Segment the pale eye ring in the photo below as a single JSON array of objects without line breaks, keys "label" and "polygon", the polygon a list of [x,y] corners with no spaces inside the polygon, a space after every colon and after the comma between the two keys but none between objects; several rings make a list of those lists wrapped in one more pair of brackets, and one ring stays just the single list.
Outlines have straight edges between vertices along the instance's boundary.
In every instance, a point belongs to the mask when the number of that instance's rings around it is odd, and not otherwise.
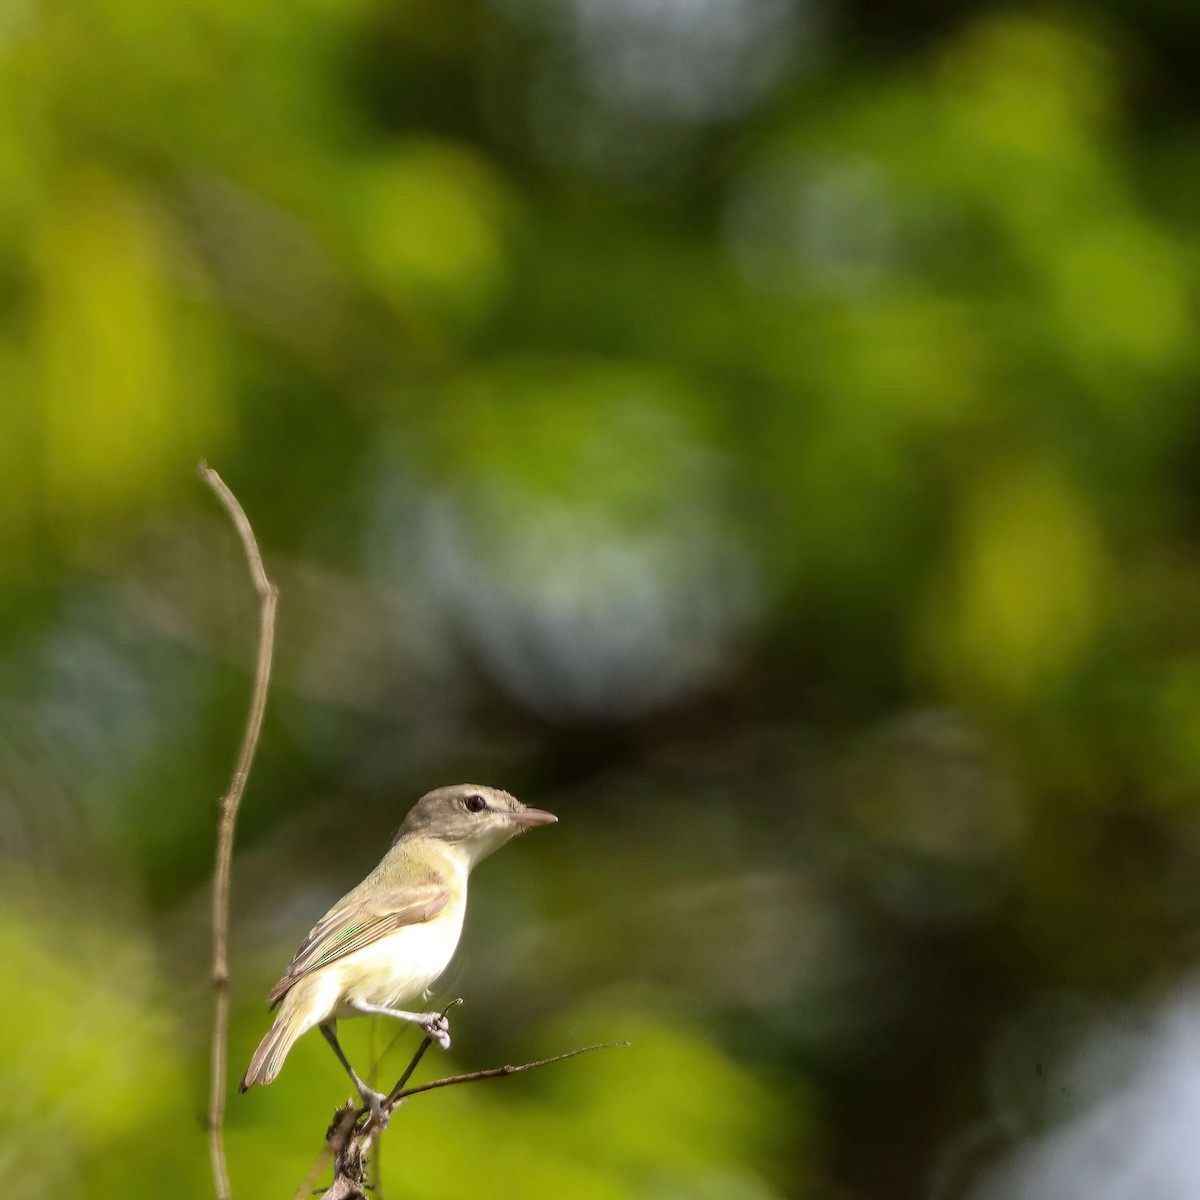
[{"label": "pale eye ring", "polygon": [[472,813],[478,813],[483,811],[487,806],[485,799],[480,794],[470,794],[464,800],[464,805],[467,810]]}]

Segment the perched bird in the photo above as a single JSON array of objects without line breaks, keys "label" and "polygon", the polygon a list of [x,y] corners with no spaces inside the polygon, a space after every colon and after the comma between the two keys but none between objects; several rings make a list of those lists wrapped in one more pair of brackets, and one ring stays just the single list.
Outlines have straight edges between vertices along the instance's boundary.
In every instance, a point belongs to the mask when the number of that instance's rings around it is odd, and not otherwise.
[{"label": "perched bird", "polygon": [[408,813],[384,858],[365,880],[334,905],[309,933],[287,970],[268,995],[268,1003],[280,1011],[255,1052],[238,1089],[243,1092],[255,1084],[267,1085],[276,1078],[294,1041],[318,1025],[369,1108],[383,1123],[382,1094],[370,1089],[353,1070],[336,1037],[337,1019],[365,1015],[383,1015],[415,1023],[445,1050],[450,1044],[448,1022],[437,1013],[409,1011],[399,1006],[421,996],[447,966],[457,946],[465,914],[468,878],[473,867],[519,832],[558,820],[551,813],[524,805],[505,791],[477,785],[457,785],[437,789],[422,797]]}]

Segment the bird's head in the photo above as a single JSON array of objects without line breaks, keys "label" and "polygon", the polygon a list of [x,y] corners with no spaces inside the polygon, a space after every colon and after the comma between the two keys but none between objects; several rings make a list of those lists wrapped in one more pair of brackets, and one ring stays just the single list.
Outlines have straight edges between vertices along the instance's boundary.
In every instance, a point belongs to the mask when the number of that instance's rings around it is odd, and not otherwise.
[{"label": "bird's head", "polygon": [[422,837],[444,843],[467,855],[472,866],[497,849],[512,837],[534,826],[555,823],[558,817],[546,811],[526,806],[507,792],[482,785],[461,784],[439,788],[423,796],[408,813],[397,834],[397,841],[408,836]]}]

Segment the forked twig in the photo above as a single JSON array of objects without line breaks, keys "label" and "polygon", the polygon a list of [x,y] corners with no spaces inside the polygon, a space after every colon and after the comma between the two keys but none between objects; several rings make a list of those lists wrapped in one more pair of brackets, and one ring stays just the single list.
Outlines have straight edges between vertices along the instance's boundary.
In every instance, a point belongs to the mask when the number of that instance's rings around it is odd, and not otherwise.
[{"label": "forked twig", "polygon": [[[322,1194],[322,1200],[366,1200],[366,1174],[368,1154],[382,1130],[368,1108],[355,1108],[352,1103],[337,1110],[326,1135],[326,1146],[293,1199],[303,1200],[325,1161],[332,1154],[335,1174],[329,1186]],[[516,1065],[505,1065],[444,1078],[409,1088],[405,1086],[433,1041],[427,1036],[422,1041],[402,1075],[380,1107],[388,1117],[406,1100],[412,1096],[450,1086],[504,1077],[562,1061],[596,1050],[629,1046],[629,1042],[614,1042],[585,1046],[543,1059]],[[461,998],[451,1002],[442,1014],[461,1002]]]},{"label": "forked twig", "polygon": [[[384,1102],[383,1107],[389,1113],[399,1103],[400,1094],[412,1076],[432,1042],[427,1035],[421,1043],[404,1071]],[[439,1016],[444,1020],[451,1009],[463,1004],[463,997],[458,997],[448,1003]]]},{"label": "forked twig", "polygon": [[238,759],[229,787],[221,799],[212,902],[213,949],[212,980],[215,996],[211,1059],[210,1099],[207,1120],[212,1171],[217,1200],[230,1200],[230,1189],[224,1144],[224,1126],[229,995],[228,940],[231,863],[237,813],[258,744],[266,706],[273,654],[275,614],[278,589],[267,575],[251,524],[237,499],[218,474],[203,461],[198,466],[198,474],[207,483],[229,515],[240,538],[260,605],[259,641],[250,709]]}]

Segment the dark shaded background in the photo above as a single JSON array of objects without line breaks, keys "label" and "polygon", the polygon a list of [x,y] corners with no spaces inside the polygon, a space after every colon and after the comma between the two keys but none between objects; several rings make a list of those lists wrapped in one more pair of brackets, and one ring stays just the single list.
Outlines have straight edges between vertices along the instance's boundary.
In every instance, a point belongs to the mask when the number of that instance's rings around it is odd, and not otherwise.
[{"label": "dark shaded background", "polygon": [[[233,1077],[267,1024],[262,997],[314,919],[375,862],[409,804],[427,788],[467,778],[503,786],[563,818],[481,868],[463,946],[438,998],[464,994],[448,1066],[460,1070],[621,1037],[634,1047],[502,1083],[423,1096],[397,1118],[383,1148],[384,1195],[414,1197],[1180,1200],[1200,1194],[1200,992],[1200,515],[1196,289],[1200,276],[1200,24],[1194,4],[1123,0],[1064,8],[765,0],[503,0],[454,6],[421,0],[21,1],[0,13],[0,1165],[26,1196],[206,1197],[207,908],[215,813],[246,715],[256,611],[233,534],[193,471],[206,456],[242,497],[282,591],[275,691],[240,827],[235,877]],[[229,1102],[235,1196],[292,1195],[346,1082],[319,1038],[303,1040],[277,1085]],[[394,1076],[417,1039],[362,1020],[345,1032],[352,1058]]]}]

